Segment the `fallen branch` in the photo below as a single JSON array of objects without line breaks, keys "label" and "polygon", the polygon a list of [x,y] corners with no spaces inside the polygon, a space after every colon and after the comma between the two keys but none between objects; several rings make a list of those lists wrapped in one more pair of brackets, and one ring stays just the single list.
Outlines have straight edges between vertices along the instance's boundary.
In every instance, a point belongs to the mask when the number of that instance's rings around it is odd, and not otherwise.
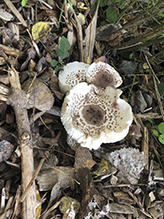
[{"label": "fallen branch", "polygon": [[[32,178],[34,171],[34,164],[33,155],[32,140],[30,130],[30,126],[27,112],[26,107],[26,105],[28,101],[27,97],[25,93],[21,88],[18,72],[12,67],[9,72],[9,79],[12,89],[12,93],[9,97],[7,101],[7,104],[11,105],[14,109],[16,118],[18,133],[19,140],[21,152],[21,158],[22,180],[22,193],[24,192],[28,184]],[[26,197],[22,203],[22,218],[24,219],[35,218],[36,196],[35,184],[33,181],[33,183],[29,189]]]}]

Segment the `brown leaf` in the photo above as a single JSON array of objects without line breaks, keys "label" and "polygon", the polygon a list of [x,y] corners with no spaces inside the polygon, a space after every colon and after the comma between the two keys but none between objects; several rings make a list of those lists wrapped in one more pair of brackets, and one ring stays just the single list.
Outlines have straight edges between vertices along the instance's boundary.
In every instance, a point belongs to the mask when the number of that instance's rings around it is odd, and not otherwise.
[{"label": "brown leaf", "polygon": [[14,146],[12,144],[5,140],[4,140],[0,142],[0,164],[2,161],[6,161],[11,155],[14,149]]},{"label": "brown leaf", "polygon": [[64,95],[64,94],[60,92],[58,84],[58,77],[55,75],[54,74],[51,78],[50,85],[51,90],[53,91],[56,97],[60,100],[62,100],[62,99]]},{"label": "brown leaf", "polygon": [[33,79],[29,78],[22,86],[23,90],[27,92],[27,96],[29,97],[28,106],[26,107],[30,108],[35,107],[40,110],[43,111],[50,110],[53,105],[54,101],[53,94],[52,96],[51,92],[47,86],[38,79],[35,79],[33,82]]},{"label": "brown leaf", "polygon": [[96,163],[92,158],[92,156],[89,149],[87,148],[85,148],[80,146],[76,149],[75,156],[75,165],[74,165],[76,170],[83,167],[86,168],[91,169]]}]

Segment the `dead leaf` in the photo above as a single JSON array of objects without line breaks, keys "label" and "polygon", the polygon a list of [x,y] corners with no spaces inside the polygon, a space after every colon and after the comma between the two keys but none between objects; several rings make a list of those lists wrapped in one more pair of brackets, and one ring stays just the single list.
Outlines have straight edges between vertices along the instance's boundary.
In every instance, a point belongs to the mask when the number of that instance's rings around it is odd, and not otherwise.
[{"label": "dead leaf", "polygon": [[121,36],[121,33],[120,32],[116,32],[116,33],[117,34],[113,33],[121,27],[120,24],[107,24],[102,26],[101,26],[97,28],[96,33],[96,40],[99,41],[104,41],[112,43],[115,39],[115,43],[111,46],[117,45]]},{"label": "dead leaf", "polygon": [[118,213],[129,214],[133,214],[134,212],[134,207],[130,205],[127,205],[115,203],[109,203],[110,212],[113,213]]},{"label": "dead leaf", "polygon": [[78,213],[80,207],[80,203],[77,200],[70,197],[63,197],[61,200],[59,207],[60,211],[64,214],[63,218],[68,219],[74,219],[76,214]]},{"label": "dead leaf", "polygon": [[76,148],[75,155],[75,165],[74,165],[76,170],[83,167],[86,168],[91,169],[96,163],[92,158],[92,156],[89,149],[87,148],[86,148],[79,146],[80,147]]},{"label": "dead leaf", "polygon": [[114,199],[115,197],[116,202],[120,204],[121,203],[122,204],[126,203],[127,204],[135,204],[135,201],[132,199],[130,197],[127,193],[120,191],[114,191],[113,193]]},{"label": "dead leaf", "polygon": [[32,31],[32,35],[34,40],[36,40],[42,37],[47,36],[49,32],[51,29],[49,25],[50,24],[48,24],[44,22],[37,22],[34,26],[33,24]]},{"label": "dead leaf", "polygon": [[112,174],[116,173],[117,169],[116,171],[116,168],[112,167],[108,161],[104,159],[102,159],[100,163],[97,165],[99,166],[97,170],[93,172],[95,173],[94,174],[98,177],[101,176],[101,178],[105,178],[111,175]]},{"label": "dead leaf", "polygon": [[53,105],[54,101],[53,95],[51,93],[51,92],[47,86],[38,79],[36,78],[33,82],[33,79],[29,78],[31,79],[29,79],[23,83],[22,87],[25,92],[26,90],[26,94],[28,97],[28,101],[27,105],[28,109],[34,107],[42,111],[50,110]]},{"label": "dead leaf", "polygon": [[14,149],[14,146],[12,144],[5,140],[4,140],[0,142],[0,163],[3,161],[5,161],[9,159]]},{"label": "dead leaf", "polygon": [[37,178],[37,179],[39,185],[40,191],[46,191],[51,190],[56,183],[59,183],[59,189],[62,188],[69,186],[70,178],[75,178],[74,173],[74,168],[68,167],[59,166],[54,169],[47,169],[40,172]]},{"label": "dead leaf", "polygon": [[58,77],[55,75],[54,75],[51,77],[50,86],[51,89],[59,100],[63,100],[62,99],[64,95],[65,94],[61,93],[58,85]]}]

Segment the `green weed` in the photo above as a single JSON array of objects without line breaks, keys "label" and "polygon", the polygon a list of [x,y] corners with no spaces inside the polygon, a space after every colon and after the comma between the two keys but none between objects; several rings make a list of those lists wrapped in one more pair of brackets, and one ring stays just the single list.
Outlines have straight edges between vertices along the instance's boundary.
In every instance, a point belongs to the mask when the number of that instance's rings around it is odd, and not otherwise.
[{"label": "green weed", "polygon": [[[111,23],[115,23],[117,20],[117,12],[115,8],[110,6],[109,6],[106,11],[106,17],[108,22]],[[122,9],[125,7],[126,0],[111,0],[111,2],[116,3],[118,3],[121,10]],[[105,7],[107,4],[107,0],[100,0],[100,5],[98,6],[102,7]]]},{"label": "green weed", "polygon": [[160,141],[163,145],[164,143],[164,122],[161,122],[157,127],[156,129],[152,129],[152,133],[157,137],[158,137],[159,143]]},{"label": "green weed", "polygon": [[21,4],[23,7],[27,4],[27,0],[22,0],[21,3]]},{"label": "green weed", "polygon": [[153,121],[149,118],[147,118],[148,122],[146,125],[146,127],[150,129],[151,130],[153,135],[157,137],[160,143],[164,144],[164,122],[159,123],[157,126],[153,126]]},{"label": "green weed", "polygon": [[[63,36],[62,36],[59,43],[59,49],[56,50],[56,53],[59,58],[60,56],[60,58],[62,61],[67,57],[69,56],[68,50],[70,49],[70,44],[68,40]],[[55,68],[55,72],[56,72],[60,69],[61,65],[61,62],[55,61],[57,60],[53,60],[49,63]],[[63,66],[63,63],[62,64]]]}]

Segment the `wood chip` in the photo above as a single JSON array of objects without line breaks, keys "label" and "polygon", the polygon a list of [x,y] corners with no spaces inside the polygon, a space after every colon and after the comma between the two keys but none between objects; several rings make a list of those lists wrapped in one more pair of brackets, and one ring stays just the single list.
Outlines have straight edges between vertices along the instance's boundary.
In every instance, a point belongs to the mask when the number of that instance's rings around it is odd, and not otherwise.
[{"label": "wood chip", "polygon": [[19,12],[10,0],[4,0],[6,4],[18,19],[22,24],[23,26],[27,27],[27,25],[21,14]]},{"label": "wood chip", "polygon": [[12,56],[22,56],[23,54],[24,53],[18,50],[19,49],[11,48],[11,47],[0,44],[0,48],[1,52],[3,51],[5,53]]}]

